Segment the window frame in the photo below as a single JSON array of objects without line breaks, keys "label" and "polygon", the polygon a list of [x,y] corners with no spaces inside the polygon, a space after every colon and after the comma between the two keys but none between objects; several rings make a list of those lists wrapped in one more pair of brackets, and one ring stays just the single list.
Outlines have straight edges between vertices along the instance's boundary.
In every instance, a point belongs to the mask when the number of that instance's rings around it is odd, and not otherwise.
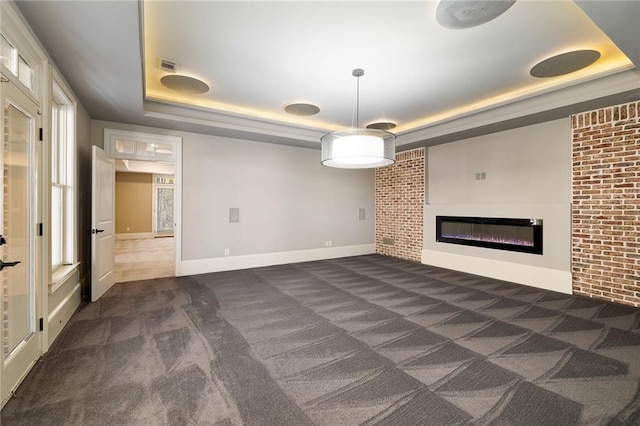
[{"label": "window frame", "polygon": [[[52,293],[67,280],[70,275],[76,271],[78,264],[78,230],[76,225],[77,211],[77,131],[76,127],[77,109],[77,102],[71,91],[53,68],[51,74],[50,111],[50,138],[48,162],[49,170],[48,176],[49,182],[48,194],[49,200],[49,260],[48,258],[50,293]],[[56,209],[54,193],[57,187],[60,193],[59,210]],[[54,219],[58,222],[61,229],[57,231]],[[56,211],[62,211],[60,215],[56,215]],[[61,128],[60,123],[65,123]]]}]

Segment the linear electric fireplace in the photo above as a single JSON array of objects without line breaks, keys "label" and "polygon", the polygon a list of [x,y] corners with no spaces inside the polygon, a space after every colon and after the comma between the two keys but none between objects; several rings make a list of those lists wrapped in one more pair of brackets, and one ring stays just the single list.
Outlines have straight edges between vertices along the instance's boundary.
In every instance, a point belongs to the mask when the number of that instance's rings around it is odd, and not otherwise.
[{"label": "linear electric fireplace", "polygon": [[479,217],[436,216],[436,241],[440,242],[528,253],[537,254],[542,254],[542,219],[487,218]]}]

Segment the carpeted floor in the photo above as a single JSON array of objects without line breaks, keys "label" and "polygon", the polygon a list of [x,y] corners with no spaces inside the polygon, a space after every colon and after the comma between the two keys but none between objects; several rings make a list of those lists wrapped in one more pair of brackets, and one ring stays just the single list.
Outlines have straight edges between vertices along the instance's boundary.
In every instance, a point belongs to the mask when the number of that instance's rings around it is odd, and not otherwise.
[{"label": "carpeted floor", "polygon": [[37,364],[2,412],[2,425],[307,425],[340,425],[363,424],[412,425],[474,424],[509,425],[640,424],[640,309],[556,293],[375,255],[176,278],[167,278],[116,285],[96,303],[85,305],[72,319],[48,353]]}]

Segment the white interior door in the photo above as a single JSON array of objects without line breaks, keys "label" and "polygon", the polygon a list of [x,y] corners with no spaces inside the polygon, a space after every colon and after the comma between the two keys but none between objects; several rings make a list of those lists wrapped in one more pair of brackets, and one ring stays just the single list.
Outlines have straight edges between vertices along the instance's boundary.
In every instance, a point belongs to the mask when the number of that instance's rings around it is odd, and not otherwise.
[{"label": "white interior door", "polygon": [[95,301],[114,285],[115,279],[115,255],[114,251],[115,239],[115,160],[98,147],[92,146],[92,153],[92,257],[91,274],[92,278],[91,293],[91,300]]},{"label": "white interior door", "polygon": [[0,152],[0,189],[1,204],[0,217],[0,283],[1,344],[0,351],[0,407],[5,403],[39,357],[41,348],[36,319],[40,296],[36,284],[35,234],[36,224],[36,163],[35,154],[37,114],[37,105],[10,82],[6,81],[2,83],[2,148]]}]

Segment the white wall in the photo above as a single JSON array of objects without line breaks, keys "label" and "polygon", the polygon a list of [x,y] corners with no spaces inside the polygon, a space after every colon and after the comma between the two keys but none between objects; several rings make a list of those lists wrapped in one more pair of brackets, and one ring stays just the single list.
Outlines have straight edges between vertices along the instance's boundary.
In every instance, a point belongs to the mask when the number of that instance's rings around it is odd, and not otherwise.
[{"label": "white wall", "polygon": [[[189,274],[306,260],[311,260],[374,252],[374,170],[344,170],[327,168],[320,165],[320,151],[191,133],[99,121],[92,121],[92,139],[94,144],[101,145],[104,128],[110,128],[182,137],[182,253],[180,274]],[[229,208],[240,208],[240,222],[229,223]],[[366,208],[366,220],[359,220],[359,208]],[[230,256],[225,256],[225,249],[229,249]],[[332,242],[331,247],[326,247],[327,240]]]},{"label": "white wall", "polygon": [[[571,170],[570,123],[568,118],[431,147],[428,151],[427,183],[428,187],[425,210],[423,262],[435,265],[564,292],[571,293],[571,235],[570,176]],[[538,255],[435,242],[435,219],[436,215],[529,218],[543,219],[543,255]],[[478,172],[486,172],[486,180],[475,180]]]}]

